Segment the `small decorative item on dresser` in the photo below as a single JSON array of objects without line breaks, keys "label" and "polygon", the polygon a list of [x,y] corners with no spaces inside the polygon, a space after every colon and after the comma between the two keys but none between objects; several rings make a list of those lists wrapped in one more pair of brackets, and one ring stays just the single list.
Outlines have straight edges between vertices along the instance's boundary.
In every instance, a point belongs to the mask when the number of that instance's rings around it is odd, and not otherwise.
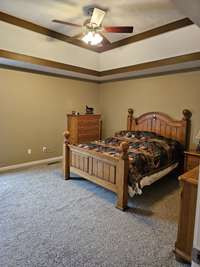
[{"label": "small decorative item on dresser", "polygon": [[89,108],[86,104],[86,114],[93,114],[94,112],[94,108],[90,107]]},{"label": "small decorative item on dresser", "polygon": [[72,111],[72,115],[79,115],[80,113],[76,111]]},{"label": "small decorative item on dresser", "polygon": [[196,152],[200,153],[200,130],[199,130],[197,134],[196,139],[198,139],[199,141],[198,146],[197,144]]},{"label": "small decorative item on dresser", "polygon": [[185,151],[184,154],[184,170],[187,171],[188,171],[194,168],[199,165],[200,165],[200,153],[199,153],[194,150],[190,150],[192,151]]}]

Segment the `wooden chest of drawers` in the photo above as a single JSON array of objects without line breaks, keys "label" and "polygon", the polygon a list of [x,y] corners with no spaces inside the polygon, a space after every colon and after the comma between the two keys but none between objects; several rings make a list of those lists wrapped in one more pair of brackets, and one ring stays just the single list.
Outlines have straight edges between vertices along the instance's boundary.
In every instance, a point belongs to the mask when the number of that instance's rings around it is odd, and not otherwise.
[{"label": "wooden chest of drawers", "polygon": [[185,172],[190,170],[194,168],[199,165],[200,165],[200,153],[198,153],[195,151],[185,151],[184,154],[185,161],[184,164],[184,170]]},{"label": "wooden chest of drawers", "polygon": [[99,114],[95,114],[75,115],[69,114],[67,115],[68,123],[68,131],[70,132],[70,136],[69,140],[71,144],[87,143],[88,142],[101,139],[101,115]]},{"label": "wooden chest of drawers", "polygon": [[181,195],[180,212],[179,218],[178,229],[177,240],[175,244],[175,253],[177,257],[177,259],[185,260],[186,261],[191,262],[191,258],[193,242],[194,230],[195,218],[196,208],[197,196],[197,192],[199,172],[199,166],[185,173],[179,177],[182,187]]}]

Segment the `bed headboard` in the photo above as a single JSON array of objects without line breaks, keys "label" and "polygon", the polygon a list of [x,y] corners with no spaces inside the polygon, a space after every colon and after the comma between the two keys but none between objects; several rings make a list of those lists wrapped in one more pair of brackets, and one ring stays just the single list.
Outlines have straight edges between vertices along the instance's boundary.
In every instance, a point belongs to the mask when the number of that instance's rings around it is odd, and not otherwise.
[{"label": "bed headboard", "polygon": [[166,114],[158,112],[150,112],[143,114],[135,119],[134,114],[134,110],[131,108],[129,108],[128,111],[127,126],[127,130],[132,131],[136,130],[140,131],[144,131],[155,132],[163,136],[174,139],[178,141],[183,144],[185,149],[187,149],[189,145],[190,134],[191,122],[192,113],[188,110],[187,109],[183,110],[183,118],[180,120],[174,120]]}]

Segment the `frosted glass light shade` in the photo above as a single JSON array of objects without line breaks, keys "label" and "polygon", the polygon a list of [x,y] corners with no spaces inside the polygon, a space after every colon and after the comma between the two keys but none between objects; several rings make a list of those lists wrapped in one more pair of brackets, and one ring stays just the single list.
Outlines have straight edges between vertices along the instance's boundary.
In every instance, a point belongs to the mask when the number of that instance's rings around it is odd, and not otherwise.
[{"label": "frosted glass light shade", "polygon": [[92,32],[88,32],[82,39],[85,43],[93,45],[97,45],[101,43],[103,39],[101,35],[98,33]]}]

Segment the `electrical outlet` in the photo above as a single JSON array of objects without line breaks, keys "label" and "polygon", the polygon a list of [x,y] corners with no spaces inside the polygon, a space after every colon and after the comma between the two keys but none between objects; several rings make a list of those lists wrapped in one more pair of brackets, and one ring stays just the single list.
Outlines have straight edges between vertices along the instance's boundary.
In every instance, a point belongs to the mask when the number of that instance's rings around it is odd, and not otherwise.
[{"label": "electrical outlet", "polygon": [[45,153],[47,153],[47,147],[43,146],[42,151]]},{"label": "electrical outlet", "polygon": [[32,151],[31,149],[28,149],[27,152],[29,155],[33,152]]}]

